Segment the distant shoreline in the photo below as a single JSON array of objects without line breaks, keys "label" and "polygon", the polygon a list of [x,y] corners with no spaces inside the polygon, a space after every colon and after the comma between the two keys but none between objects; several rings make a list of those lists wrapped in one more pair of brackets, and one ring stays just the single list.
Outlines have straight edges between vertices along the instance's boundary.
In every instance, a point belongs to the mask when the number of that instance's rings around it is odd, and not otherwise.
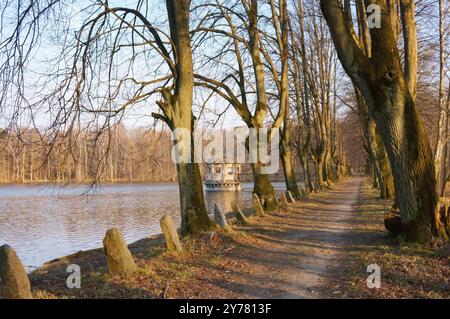
[{"label": "distant shoreline", "polygon": [[[75,181],[62,182],[60,181],[28,181],[24,182],[0,182],[0,186],[32,186],[51,185],[84,186],[88,186],[93,184],[92,182],[82,181],[79,182]],[[129,184],[170,184],[177,183],[177,180],[172,180],[154,181],[150,180],[146,181],[127,181],[123,180],[123,181],[118,180],[113,182],[107,181],[102,181],[95,184],[100,185],[119,185],[124,184],[122,185]]]},{"label": "distant shoreline", "polygon": [[[92,185],[92,182],[84,181],[69,181],[65,182],[57,181],[27,181],[23,182],[0,182],[0,187],[5,186],[35,186],[50,185],[73,186],[88,186]],[[113,182],[107,181],[102,181],[93,185],[114,185],[147,184],[172,184],[177,183],[177,179],[173,180],[164,180],[158,181],[152,180],[136,181],[118,180]],[[242,183],[253,183],[252,179],[247,180],[241,180]],[[285,180],[271,180],[271,182],[276,183],[281,183]]]}]

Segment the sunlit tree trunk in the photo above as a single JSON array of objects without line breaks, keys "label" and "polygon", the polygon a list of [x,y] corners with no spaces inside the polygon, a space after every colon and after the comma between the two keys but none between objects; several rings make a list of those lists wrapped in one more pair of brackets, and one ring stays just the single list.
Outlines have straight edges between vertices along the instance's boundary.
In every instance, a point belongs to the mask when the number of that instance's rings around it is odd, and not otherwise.
[{"label": "sunlit tree trunk", "polygon": [[300,198],[301,194],[298,186],[294,168],[293,165],[293,161],[291,134],[290,116],[289,107],[287,107],[286,116],[284,120],[284,124],[280,146],[281,152],[281,157],[285,179],[287,190],[291,192],[295,197]]},{"label": "sunlit tree trunk", "polygon": [[[191,133],[191,141],[193,141],[193,117],[192,113],[194,78],[193,77],[193,67],[189,20],[191,0],[166,0],[170,29],[170,35],[174,46],[176,71],[175,76],[175,86],[172,93],[168,91],[165,92],[164,100],[159,102],[159,104],[165,115],[165,120],[173,130],[180,129],[188,129]],[[194,162],[194,148],[191,149],[191,163],[186,163],[182,162],[177,164],[178,179],[180,194],[181,212],[181,230],[184,235],[198,235],[203,232],[207,231],[212,228],[212,223],[209,219],[204,198],[202,179],[198,164]],[[178,143],[181,141],[174,141]]]},{"label": "sunlit tree trunk", "polygon": [[[274,66],[272,71],[279,93],[279,112],[274,124],[273,128],[281,128],[280,154],[286,186],[286,189],[292,193],[294,197],[300,198],[300,194],[293,166],[293,157],[291,135],[291,124],[289,98],[289,48],[288,21],[289,19],[286,0],[280,0],[278,3],[278,10],[274,0],[270,0],[273,23],[276,35],[276,41],[280,53],[281,67],[281,74],[278,76]],[[273,62],[269,54],[265,54],[267,60],[273,65]]]},{"label": "sunlit tree trunk", "polygon": [[403,70],[395,36],[393,32],[392,17],[384,1],[366,1],[379,5],[381,9],[381,28],[372,28],[370,32],[373,52],[369,60],[353,37],[354,31],[351,20],[344,13],[340,1],[336,0],[329,1],[321,0],[321,7],[330,29],[341,62],[346,72],[358,86],[368,105],[371,115],[375,120],[387,152],[389,158],[394,179],[396,200],[401,211],[402,231],[408,240],[424,243],[430,242],[434,236],[447,239],[448,235],[439,214],[435,171],[432,150],[422,122],[417,113],[415,102],[417,79],[417,45],[414,12],[414,4],[412,0],[401,0],[402,15],[405,49],[405,65]]},{"label": "sunlit tree trunk", "polygon": [[[248,31],[249,35],[249,42],[251,58],[252,58],[253,71],[255,75],[256,87],[256,111],[253,120],[253,128],[259,129],[263,127],[265,117],[267,113],[267,98],[265,84],[265,76],[263,64],[261,59],[260,46],[260,36],[258,26],[258,0],[251,0],[242,2],[247,4],[245,4],[249,21]],[[277,207],[275,192],[268,176],[261,173],[260,164],[252,165],[254,180],[254,191],[260,198],[263,201],[264,209],[271,210]]]},{"label": "sunlit tree trunk", "polygon": [[444,6],[444,0],[439,0],[439,115],[435,149],[434,156],[434,160],[436,175],[436,179],[439,185],[441,181],[441,174],[443,154],[444,148],[447,142],[445,137],[448,114],[448,107],[445,95],[445,73],[446,63],[445,40],[445,30],[444,21],[445,17]]}]

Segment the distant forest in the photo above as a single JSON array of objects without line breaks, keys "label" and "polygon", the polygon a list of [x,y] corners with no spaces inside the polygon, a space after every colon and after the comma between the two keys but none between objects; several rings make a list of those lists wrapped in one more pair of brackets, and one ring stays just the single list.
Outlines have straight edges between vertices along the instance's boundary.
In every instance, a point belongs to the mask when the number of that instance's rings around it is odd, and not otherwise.
[{"label": "distant forest", "polygon": [[25,130],[7,133],[3,129],[0,141],[0,183],[47,182],[83,182],[104,181],[108,182],[131,181],[174,181],[176,177],[176,169],[171,160],[171,150],[172,144],[170,132],[140,129],[127,130],[121,125],[117,125],[107,132],[82,132],[72,136],[63,135],[59,136],[53,134],[49,136],[42,135],[36,130]]},{"label": "distant forest", "polygon": [[[177,175],[176,168],[171,159],[171,151],[173,144],[171,131],[139,128],[129,130],[120,124],[102,131],[79,132],[75,135],[54,135],[48,136],[33,129],[17,129],[10,132],[0,128],[0,183],[44,183],[48,182],[65,183],[77,182],[81,183],[104,182],[169,182],[176,181]],[[353,144],[353,163],[357,160],[362,166],[364,163],[364,154],[360,151],[359,144]],[[252,180],[252,174],[250,165],[242,164],[241,181],[248,182]],[[294,159],[297,175],[302,178],[303,172],[300,167],[299,153]],[[269,177],[273,181],[282,181],[284,177],[280,166],[279,173]],[[348,138],[354,141],[353,131]],[[315,162],[310,162],[312,168]],[[299,146],[294,143],[295,149]],[[316,175],[311,171],[312,176]],[[293,132],[297,131],[294,127]]]}]

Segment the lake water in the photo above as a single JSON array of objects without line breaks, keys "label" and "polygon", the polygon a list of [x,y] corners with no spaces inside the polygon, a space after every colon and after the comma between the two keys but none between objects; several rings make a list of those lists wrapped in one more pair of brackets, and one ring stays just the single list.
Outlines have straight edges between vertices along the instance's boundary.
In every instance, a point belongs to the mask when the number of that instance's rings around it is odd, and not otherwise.
[{"label": "lake water", "polygon": [[[114,227],[121,229],[127,242],[131,243],[148,236],[160,233],[159,219],[166,214],[171,214],[176,224],[180,224],[178,185],[174,183],[158,183],[156,184],[127,184],[105,185],[99,188],[92,195],[82,195],[87,189],[83,186],[38,186],[34,185],[0,186],[0,245],[7,244],[14,248],[28,270],[41,265],[47,261],[83,250],[95,249],[102,246],[102,240],[107,229]],[[218,204],[225,211],[230,210],[229,204],[235,199],[243,205],[250,205],[251,194],[253,185],[245,182],[242,192],[206,192],[205,196],[211,214],[213,202]],[[274,183],[274,187],[279,190],[284,187],[284,183]]]}]

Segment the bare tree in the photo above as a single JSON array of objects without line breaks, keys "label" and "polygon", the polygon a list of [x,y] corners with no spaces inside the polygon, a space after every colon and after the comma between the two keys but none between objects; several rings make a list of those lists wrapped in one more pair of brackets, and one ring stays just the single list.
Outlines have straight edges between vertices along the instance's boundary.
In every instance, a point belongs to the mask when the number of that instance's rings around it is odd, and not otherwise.
[{"label": "bare tree", "polygon": [[[434,159],[436,174],[436,179],[438,183],[441,181],[441,175],[443,155],[444,148],[447,143],[446,129],[448,121],[449,103],[445,93],[446,89],[445,81],[446,73],[446,59],[447,61],[446,53],[446,32],[445,28],[446,14],[444,0],[439,0],[439,114],[435,148]],[[444,185],[442,189],[446,189]]]},{"label": "bare tree", "polygon": [[[262,44],[261,49],[264,56],[266,63],[275,83],[275,91],[277,92],[278,110],[277,115],[274,119],[273,128],[281,129],[282,132],[281,137],[280,148],[281,158],[286,185],[287,190],[291,192],[296,198],[300,197],[300,191],[297,182],[293,165],[291,114],[290,102],[289,71],[289,14],[287,1],[281,0],[277,1],[271,0],[269,1],[271,12],[268,23],[272,25],[273,32],[264,32],[262,40],[267,42],[267,45]],[[270,51],[267,47],[274,47]]]},{"label": "bare tree", "polygon": [[[135,6],[119,7],[110,6],[108,1],[97,0],[86,6],[82,25],[73,38],[67,31],[63,40],[63,51],[56,63],[58,68],[54,79],[48,81],[47,85],[58,83],[57,88],[39,101],[39,105],[50,105],[49,114],[57,104],[59,110],[53,115],[52,134],[55,142],[59,139],[77,135],[81,130],[95,127],[99,137],[105,132],[113,133],[108,128],[122,120],[126,111],[132,107],[150,102],[153,96],[159,95],[163,98],[156,102],[161,112],[152,114],[156,119],[163,120],[172,130],[185,129],[192,135],[194,123],[193,116],[193,89],[194,85],[192,53],[190,31],[190,0],[165,0],[169,34],[162,28],[158,28],[147,18],[151,4],[146,1],[136,1]],[[211,228],[212,224],[208,216],[203,195],[203,187],[198,164],[194,160],[194,149],[177,165],[182,221],[182,232],[186,235],[196,235]],[[19,1],[19,16],[24,18],[18,20],[16,30],[27,28],[33,31],[39,26],[40,18],[49,23],[43,15],[48,8],[43,9],[34,1],[22,11],[21,1]],[[15,30],[1,52],[22,59],[20,41],[24,36]],[[111,176],[114,176],[114,168],[110,159],[113,139],[108,135],[104,154],[99,155]],[[186,141],[175,134],[177,148],[181,150]],[[15,80],[19,81],[20,74],[10,73],[11,83]],[[47,6],[60,5],[65,2],[55,0]],[[31,16],[31,26],[22,25]],[[37,40],[30,40],[29,46],[34,46]],[[82,126],[86,122],[91,124]]]},{"label": "bare tree", "polygon": [[[258,23],[260,17],[258,12],[258,0],[238,0],[225,3],[218,1],[206,5],[214,10],[202,21],[203,23],[194,31],[209,34],[214,40],[217,35],[225,39],[225,47],[230,49],[224,50],[220,49],[219,53],[206,56],[206,60],[212,64],[214,69],[218,66],[228,68],[228,71],[222,80],[216,80],[209,76],[196,74],[197,85],[212,90],[232,105],[247,126],[258,131],[264,127],[264,123],[268,110],[268,101],[266,89],[266,81],[261,50],[261,38]],[[277,207],[275,193],[272,185],[268,176],[262,173],[263,165],[259,159],[256,163],[252,163],[252,167],[254,182],[254,191],[261,199],[265,209],[270,210]],[[231,65],[225,62],[216,63],[225,59],[225,54],[229,54],[233,57]],[[252,78],[254,83],[249,84],[248,77]],[[209,24],[211,19],[211,26],[204,26],[205,22]],[[253,106],[250,101],[254,96],[254,102]],[[236,20],[242,24],[237,25]],[[234,91],[233,86],[238,88]],[[224,28],[218,27],[224,25]]]},{"label": "bare tree", "polygon": [[395,11],[385,1],[375,0],[364,1],[365,5],[377,5],[380,9],[381,28],[370,28],[370,40],[372,56],[368,57],[361,48],[356,39],[351,17],[352,13],[347,0],[344,8],[338,0],[327,1],[321,0],[322,11],[328,24],[341,62],[345,70],[365,98],[371,115],[375,120],[388,154],[394,178],[396,200],[400,208],[403,232],[410,241],[430,242],[433,236],[448,238],[447,228],[442,221],[439,213],[435,171],[432,151],[421,120],[415,108],[417,80],[417,47],[414,2],[410,0],[401,0],[401,19],[405,52],[404,65],[401,60],[394,30]]}]

